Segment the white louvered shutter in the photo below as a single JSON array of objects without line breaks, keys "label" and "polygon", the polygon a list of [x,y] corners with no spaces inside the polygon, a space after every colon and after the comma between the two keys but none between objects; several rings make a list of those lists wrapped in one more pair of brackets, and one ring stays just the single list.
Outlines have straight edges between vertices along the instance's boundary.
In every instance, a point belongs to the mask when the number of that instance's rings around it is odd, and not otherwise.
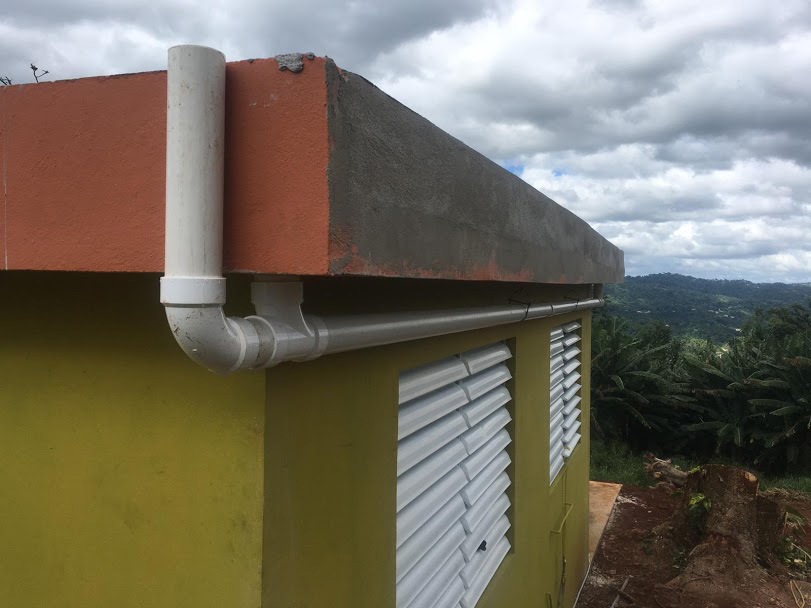
[{"label": "white louvered shutter", "polygon": [[506,344],[496,343],[404,372],[400,375],[397,467],[396,576],[396,608],[473,608],[510,548],[506,533],[511,525],[506,514],[510,504],[506,491],[511,482],[506,470],[511,461],[506,449],[511,439],[506,427],[512,418],[505,406],[512,399],[505,383],[512,377],[505,363],[512,355]]},{"label": "white louvered shutter", "polygon": [[565,459],[569,457],[580,439],[581,413],[579,406],[581,400],[580,369],[581,363],[580,334],[581,324],[575,321],[555,328],[550,333],[550,483],[554,481],[564,465]]}]

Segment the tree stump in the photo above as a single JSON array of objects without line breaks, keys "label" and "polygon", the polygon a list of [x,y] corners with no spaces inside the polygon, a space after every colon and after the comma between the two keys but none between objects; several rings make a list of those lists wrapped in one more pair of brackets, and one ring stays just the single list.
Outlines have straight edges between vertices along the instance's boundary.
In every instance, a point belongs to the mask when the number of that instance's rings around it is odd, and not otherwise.
[{"label": "tree stump", "polygon": [[680,575],[669,582],[665,587],[680,591],[681,605],[749,606],[746,589],[757,588],[766,575],[761,564],[770,562],[782,534],[785,512],[777,501],[759,494],[757,476],[743,469],[725,465],[706,465],[688,475],[683,487],[684,495],[681,507],[673,516],[673,535],[690,549],[686,565]]}]

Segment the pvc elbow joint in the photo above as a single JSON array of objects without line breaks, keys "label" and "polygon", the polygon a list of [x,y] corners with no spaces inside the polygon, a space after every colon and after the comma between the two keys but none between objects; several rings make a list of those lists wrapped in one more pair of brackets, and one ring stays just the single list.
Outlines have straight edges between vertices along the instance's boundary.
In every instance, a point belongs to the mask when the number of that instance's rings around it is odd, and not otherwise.
[{"label": "pvc elbow joint", "polygon": [[161,282],[161,302],[165,308],[171,332],[182,349],[192,359],[215,373],[225,374],[244,368],[256,367],[268,349],[271,338],[263,324],[236,317],[226,317],[223,310],[225,299],[225,279],[220,277],[162,277]]},{"label": "pvc elbow joint", "polygon": [[277,284],[260,282],[253,285],[254,301],[259,314],[245,318],[225,316],[223,309],[225,298],[225,279],[220,277],[162,277],[161,282],[161,301],[164,305],[171,332],[182,349],[192,359],[215,373],[226,374],[242,369],[269,367],[288,360],[302,361],[320,356],[326,350],[328,334],[320,318],[302,315],[300,308],[302,293],[301,283],[295,282]]}]

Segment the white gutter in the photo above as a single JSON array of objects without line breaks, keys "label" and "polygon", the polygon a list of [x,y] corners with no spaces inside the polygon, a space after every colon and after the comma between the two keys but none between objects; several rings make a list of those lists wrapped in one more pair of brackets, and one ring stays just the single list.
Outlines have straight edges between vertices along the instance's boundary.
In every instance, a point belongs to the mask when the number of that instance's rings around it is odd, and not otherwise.
[{"label": "white gutter", "polygon": [[182,349],[195,361],[218,373],[229,373],[238,369],[269,367],[285,361],[302,361],[329,354],[495,326],[602,306],[601,298],[542,305],[509,305],[434,311],[319,317],[302,314],[303,288],[301,282],[257,280],[252,284],[252,298],[257,314],[246,318],[226,317],[222,309],[225,302],[225,280],[222,275],[222,240],[224,149],[225,58],[218,50],[186,44],[169,49],[167,88],[167,136],[165,276],[161,278],[161,295],[171,330]]}]

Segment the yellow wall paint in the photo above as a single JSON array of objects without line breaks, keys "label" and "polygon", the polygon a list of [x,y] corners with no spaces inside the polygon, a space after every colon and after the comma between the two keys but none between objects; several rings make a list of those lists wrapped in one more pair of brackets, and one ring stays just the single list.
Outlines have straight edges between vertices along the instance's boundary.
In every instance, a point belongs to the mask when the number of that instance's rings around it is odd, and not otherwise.
[{"label": "yellow wall paint", "polygon": [[[158,298],[157,276],[0,273],[0,520],[0,604],[17,607],[186,606],[290,608],[394,608],[397,388],[399,371],[467,349],[506,338],[513,349],[512,416],[511,551],[480,602],[482,608],[545,606],[545,593],[555,593],[560,575],[560,547],[566,547],[568,580],[564,606],[570,606],[586,568],[588,444],[583,440],[551,489],[548,477],[548,329],[570,319],[584,317],[584,344],[589,342],[588,312],[328,357],[304,364],[286,364],[266,372],[217,377],[187,360],[168,333]],[[562,537],[549,534],[561,521],[566,500],[575,504]],[[248,294],[245,279],[229,280],[230,296]],[[584,373],[583,424],[588,429],[588,374]]]},{"label": "yellow wall paint", "polygon": [[0,572],[0,605],[17,608],[84,607],[260,607],[264,407],[264,373],[244,373],[224,378],[213,375],[188,360],[170,336],[158,298],[157,276],[32,273],[0,273]]},{"label": "yellow wall paint", "polygon": [[583,379],[581,393],[581,427],[580,432],[583,438],[567,462],[565,484],[566,502],[573,505],[573,509],[567,521],[563,535],[563,540],[567,561],[567,582],[563,594],[565,606],[572,606],[588,570],[589,528],[589,489],[590,455],[590,396],[591,360],[591,316],[583,319],[581,347],[581,374]]},{"label": "yellow wall paint", "polygon": [[[513,547],[479,603],[480,608],[546,607],[546,594],[557,594],[563,545],[566,549],[568,582],[564,591],[565,605],[570,607],[586,569],[588,528],[588,448],[586,439],[579,444],[558,481],[549,487],[549,329],[575,318],[584,320],[583,342],[590,340],[590,312],[581,312],[548,319],[325,357],[306,364],[285,364],[267,372],[266,486],[263,596],[266,608],[395,608],[395,525],[398,373],[403,370],[497,340],[509,340],[513,349],[512,422],[511,511]],[[583,373],[583,437],[588,438],[588,373]],[[566,499],[576,503],[562,536],[550,534],[563,518]],[[590,352],[584,348],[584,363]]]}]

